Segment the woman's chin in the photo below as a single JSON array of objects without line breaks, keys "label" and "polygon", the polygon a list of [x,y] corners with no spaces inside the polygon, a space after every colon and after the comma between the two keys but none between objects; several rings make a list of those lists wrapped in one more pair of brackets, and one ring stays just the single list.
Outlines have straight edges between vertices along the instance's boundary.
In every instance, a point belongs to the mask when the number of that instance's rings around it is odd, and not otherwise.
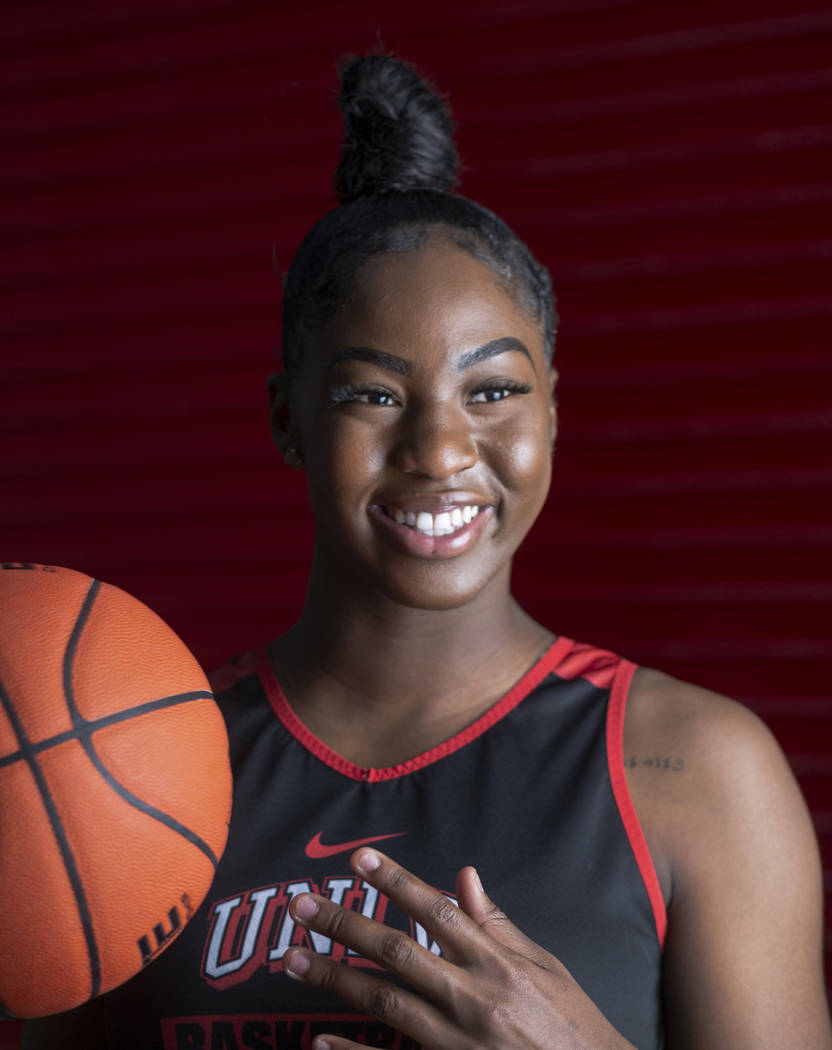
[{"label": "woman's chin", "polygon": [[408,573],[386,572],[377,581],[378,588],[387,600],[405,609],[428,611],[448,611],[465,608],[486,598],[488,594],[498,592],[504,598],[505,588],[502,584],[495,588],[495,579],[510,572],[510,566],[496,565],[489,570],[481,565],[464,567],[457,563],[418,562],[410,567]]}]

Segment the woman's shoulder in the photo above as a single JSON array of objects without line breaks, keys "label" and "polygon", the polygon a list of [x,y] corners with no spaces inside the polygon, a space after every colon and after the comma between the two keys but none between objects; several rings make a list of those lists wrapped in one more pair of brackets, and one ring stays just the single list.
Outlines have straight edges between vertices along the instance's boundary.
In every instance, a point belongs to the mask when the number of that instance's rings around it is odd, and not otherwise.
[{"label": "woman's shoulder", "polygon": [[624,753],[628,784],[667,902],[705,893],[706,883],[713,894],[727,893],[732,878],[751,877],[754,866],[762,863],[774,837],[778,853],[794,849],[813,860],[816,849],[810,818],[787,759],[769,728],[750,708],[734,700],[650,668],[639,668],[632,681],[624,728]]},{"label": "woman's shoulder", "polygon": [[748,707],[732,699],[651,668],[639,667],[634,674],[628,700],[625,727],[625,749],[648,750],[660,747],[675,749],[683,759],[687,753],[686,771],[722,771],[730,779],[732,774],[747,772],[744,765],[749,762],[782,762],[782,755],[773,736],[762,720]]},{"label": "woman's shoulder", "polygon": [[[720,1004],[708,1022],[715,1032],[749,1033],[741,1017],[755,1016],[756,1045],[828,1046],[820,966],[822,885],[817,845],[807,807],[787,761],[772,733],[747,706],[648,668],[634,675],[625,724],[625,765],[631,794],[668,904],[669,921],[665,968],[667,995],[674,1017],[692,1016],[704,996]],[[709,993],[722,988],[722,999]]]},{"label": "woman's shoulder", "polygon": [[649,668],[637,669],[629,694],[624,732],[624,755],[630,789],[649,842],[651,833],[658,845],[657,853],[671,856],[678,879],[694,851],[709,845],[712,849],[731,847],[734,833],[754,822],[764,824],[777,812],[794,825],[808,822],[806,808],[786,758],[771,731],[759,717],[744,704]]}]

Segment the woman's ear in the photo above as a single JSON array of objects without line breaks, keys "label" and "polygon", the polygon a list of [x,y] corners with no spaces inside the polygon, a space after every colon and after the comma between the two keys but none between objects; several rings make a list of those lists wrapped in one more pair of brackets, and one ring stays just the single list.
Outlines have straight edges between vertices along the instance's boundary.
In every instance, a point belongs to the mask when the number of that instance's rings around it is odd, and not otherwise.
[{"label": "woman's ear", "polygon": [[281,453],[287,465],[296,470],[302,469],[303,461],[299,438],[291,416],[288,393],[288,384],[284,373],[273,373],[268,377],[267,384],[270,406],[270,425],[272,440],[276,447]]}]

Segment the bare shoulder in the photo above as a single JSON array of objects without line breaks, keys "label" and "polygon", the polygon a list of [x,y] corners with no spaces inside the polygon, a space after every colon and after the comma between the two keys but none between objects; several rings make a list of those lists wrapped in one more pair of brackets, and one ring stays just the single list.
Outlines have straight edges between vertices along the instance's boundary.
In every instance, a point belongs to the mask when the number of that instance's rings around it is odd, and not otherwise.
[{"label": "bare shoulder", "polygon": [[630,789],[667,897],[698,885],[702,866],[713,863],[713,857],[736,849],[736,833],[741,827],[746,838],[754,827],[760,840],[772,832],[815,845],[810,820],[801,794],[786,759],[770,730],[750,709],[733,700],[651,669],[639,669],[634,679],[628,703],[624,737],[624,755]]},{"label": "bare shoulder", "polygon": [[[699,773],[712,766],[729,774],[743,761],[782,761],[780,750],[766,726],[749,708],[731,699],[649,668],[639,668],[636,672],[629,696],[625,729],[625,752],[630,746],[643,749],[655,742],[682,750],[694,760]],[[736,761],[730,764],[725,761],[729,753],[734,753]]]},{"label": "bare shoulder", "polygon": [[832,1046],[821,973],[822,885],[817,846],[809,814],[784,754],[766,725],[744,705],[655,671],[640,669],[633,680],[625,723],[624,754],[629,786],[668,904],[668,937],[665,958],[668,1022],[673,1046],[696,1048],[710,1046],[827,1048]]}]

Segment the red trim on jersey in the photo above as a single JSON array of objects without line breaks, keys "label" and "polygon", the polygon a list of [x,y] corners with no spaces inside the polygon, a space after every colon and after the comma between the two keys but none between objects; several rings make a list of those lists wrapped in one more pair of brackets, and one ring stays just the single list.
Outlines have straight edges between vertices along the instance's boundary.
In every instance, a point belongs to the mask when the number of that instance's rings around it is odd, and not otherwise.
[{"label": "red trim on jersey", "polygon": [[629,690],[636,667],[628,661],[621,660],[614,678],[607,714],[607,754],[610,778],[615,799],[653,910],[659,944],[663,947],[667,928],[667,915],[662,892],[653,862],[630,793],[624,764],[623,747],[624,718]]},{"label": "red trim on jersey", "polygon": [[560,636],[535,665],[526,672],[510,691],[479,718],[449,740],[406,762],[382,769],[359,767],[338,755],[311,732],[297,717],[283,694],[266,648],[243,654],[211,678],[215,691],[227,688],[240,678],[257,671],[271,707],[281,722],[300,743],[329,767],[350,778],[366,782],[390,780],[422,768],[460,749],[481,735],[509,713],[552,671],[563,679],[585,678],[598,688],[610,690],[606,726],[606,744],[609,776],[616,804],[652,907],[659,943],[663,948],[667,929],[667,914],[657,874],[629,790],[623,758],[623,732],[628,693],[636,666],[612,653]]},{"label": "red trim on jersey", "polygon": [[556,671],[559,677],[566,679],[584,678],[600,689],[611,689],[617,671],[621,663],[621,658],[611,652],[573,641],[569,652],[565,654]]},{"label": "red trim on jersey", "polygon": [[445,742],[405,762],[386,768],[362,768],[346,760],[334,752],[308,729],[295,714],[282,692],[266,648],[255,651],[256,664],[265,693],[276,715],[291,734],[320,760],[343,775],[366,782],[374,782],[393,779],[416,771],[460,749],[484,733],[513,709],[552,671],[560,672],[559,664],[565,660],[575,645],[572,641],[561,636],[557,638],[550,648],[521,678],[506,695],[475,721]]}]

